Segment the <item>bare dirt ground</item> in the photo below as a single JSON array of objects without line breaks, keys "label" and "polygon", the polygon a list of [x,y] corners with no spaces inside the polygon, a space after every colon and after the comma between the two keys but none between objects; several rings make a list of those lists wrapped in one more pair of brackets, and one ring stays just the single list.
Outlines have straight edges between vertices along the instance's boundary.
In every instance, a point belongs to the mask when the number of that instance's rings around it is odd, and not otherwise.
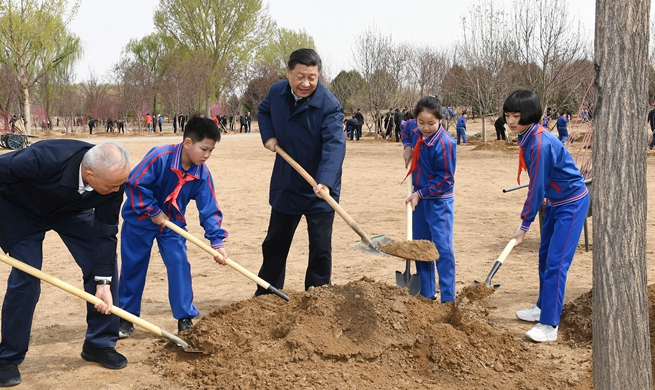
[{"label": "bare dirt ground", "polygon": [[[526,190],[503,193],[502,188],[515,186],[518,147],[495,140],[489,125],[489,143],[483,145],[476,139],[457,149],[454,238],[457,267],[458,305],[444,305],[409,295],[395,286],[395,272],[404,269],[404,260],[374,255],[353,248],[359,238],[339,217],[335,218],[333,241],[333,286],[302,292],[307,258],[306,224],[299,225],[289,256],[285,291],[292,299],[288,304],[273,295],[252,299],[256,285],[233,269],[217,265],[207,253],[189,243],[196,305],[202,313],[191,330],[180,337],[207,353],[191,355],[138,327],[130,339],[120,340],[116,348],[130,359],[127,369],[110,371],[79,358],[85,331],[85,302],[44,282],[34,321],[30,350],[20,368],[23,378],[22,389],[100,388],[105,389],[251,389],[260,388],[283,389],[455,389],[506,388],[529,389],[591,389],[591,347],[584,337],[586,313],[592,312],[582,304],[572,309],[574,320],[556,343],[534,344],[523,338],[532,325],[516,319],[514,312],[533,305],[537,297],[537,254],[540,232],[536,221],[524,244],[513,250],[493,280],[502,286],[490,296],[469,287],[474,280],[483,280],[517,226]],[[225,244],[231,259],[256,274],[261,263],[261,243],[265,235],[269,216],[268,187],[274,154],[263,148],[258,134],[240,135],[235,133],[223,138],[209,162],[230,239]],[[405,172],[400,143],[374,139],[366,133],[362,141],[348,141],[341,204],[370,236],[385,235],[397,240],[405,240],[405,186],[400,184]],[[177,331],[167,300],[167,282],[164,266],[155,246],[144,296],[142,317],[166,330]],[[44,243],[44,271],[81,288],[80,272],[57,234],[48,234]],[[571,302],[591,289],[592,251],[586,252],[582,238],[569,274],[565,301]],[[128,149],[134,166],[153,145],[178,142],[170,130],[161,137],[145,134],[115,138]],[[198,237],[204,236],[194,207],[188,209],[189,232]],[[0,300],[4,295],[9,266],[0,266]],[[79,138],[96,142],[115,137],[100,133]],[[648,214],[649,238],[655,225],[655,213]],[[649,203],[655,200],[655,187],[649,182]],[[655,278],[655,264],[648,264],[649,279]],[[648,256],[654,255],[655,243],[648,242]],[[653,169],[654,159],[648,158],[649,169]],[[469,121],[472,130],[481,124]],[[590,242],[593,222],[589,219]]]}]

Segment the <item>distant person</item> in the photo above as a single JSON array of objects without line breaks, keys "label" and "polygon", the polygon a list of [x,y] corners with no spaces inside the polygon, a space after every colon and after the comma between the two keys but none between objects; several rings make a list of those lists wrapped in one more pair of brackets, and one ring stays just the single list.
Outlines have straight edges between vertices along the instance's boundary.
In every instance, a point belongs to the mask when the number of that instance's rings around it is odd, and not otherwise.
[{"label": "distant person", "polygon": [[392,108],[389,108],[389,111],[386,113],[384,121],[385,130],[383,133],[383,139],[387,139],[386,138],[391,136],[393,130],[394,124],[394,113]]},{"label": "distant person", "polygon": [[442,106],[440,100],[434,96],[425,96],[420,99],[415,107],[416,118],[405,122],[402,130],[405,166],[411,165],[408,175],[412,183],[412,194],[404,202],[411,204],[413,212],[412,224],[414,240],[426,239],[433,242],[439,254],[439,258],[429,262],[419,261],[415,262],[421,283],[420,293],[424,298],[437,300],[435,266],[439,279],[439,289],[441,293],[441,302],[451,302],[455,300],[455,263],[453,239],[454,205],[454,178],[456,163],[456,152],[455,141],[441,124],[442,114]]},{"label": "distant person", "polygon": [[526,170],[529,177],[528,193],[520,216],[522,221],[518,229],[508,238],[517,240],[515,246],[520,245],[546,199],[544,219],[541,231],[538,255],[539,294],[536,304],[529,308],[515,313],[519,319],[531,322],[538,322],[525,336],[535,342],[556,341],[565,291],[568,270],[575,254],[586,217],[589,200],[588,190],[583,177],[569,152],[559,140],[538,123],[542,112],[540,100],[533,92],[526,90],[516,90],[504,101],[503,110],[507,124],[512,132],[518,135],[519,153],[519,172],[516,180],[520,183],[521,170]]},{"label": "distant person", "polygon": [[356,131],[357,131],[356,137],[358,141],[361,136],[362,136],[362,132],[364,121],[365,120],[360,108],[359,107],[354,115],[354,117],[358,123]]},{"label": "distant person", "polygon": [[244,134],[248,132],[247,124],[247,120],[245,115],[241,115],[239,118],[240,122],[240,134],[243,130]]},{"label": "distant person", "polygon": [[566,116],[566,112],[562,111],[556,123],[559,139],[562,143],[564,143],[568,140],[569,136],[568,131],[567,125],[568,127],[569,120]]},{"label": "distant person", "polygon": [[400,142],[400,128],[401,124],[404,119],[404,113],[398,108],[395,110],[393,123],[394,125],[394,130],[395,142]]},{"label": "distant person", "polygon": [[360,135],[358,130],[359,124],[357,119],[356,118],[356,114],[354,114],[351,118],[346,121],[346,133],[347,137],[351,140],[355,139],[358,141],[360,137]]},{"label": "distant person", "polygon": [[183,133],[185,128],[186,117],[184,114],[180,113],[178,116],[179,127],[178,130],[179,132]]},{"label": "distant person", "polygon": [[505,122],[504,115],[501,114],[496,120],[494,123],[495,131],[496,129],[497,140],[506,140],[505,127]]},{"label": "distant person", "polygon": [[647,117],[647,121],[650,127],[653,137],[653,139],[650,144],[648,148],[652,150],[655,145],[655,103],[652,110],[648,113]]},{"label": "distant person", "polygon": [[467,126],[467,113],[465,109],[456,123],[457,141],[457,145],[460,145],[460,140],[462,141],[463,145],[467,145],[467,136],[466,132]]},{"label": "distant person", "polygon": [[154,130],[152,127],[152,122],[153,122],[152,118],[148,112],[145,117],[145,123],[147,131],[150,132]]},{"label": "distant person", "polygon": [[[169,287],[168,295],[173,317],[178,320],[178,332],[182,332],[192,327],[192,319],[200,314],[194,305],[190,266],[186,253],[186,240],[165,226],[167,220],[183,228],[186,226],[186,207],[193,198],[198,209],[200,222],[212,247],[224,257],[215,256],[213,260],[225,266],[227,255],[223,242],[228,233],[222,228],[222,214],[215,196],[215,188],[211,173],[205,164],[221,137],[219,129],[211,119],[195,117],[189,120],[181,143],[154,147],[132,171],[127,182],[126,200],[122,209],[123,224],[121,230],[121,264],[119,288],[119,302],[121,308],[137,316],[141,315],[141,303],[153,241],[157,241],[158,247],[167,271]],[[120,319],[120,337],[129,337],[134,328],[132,322]]]},{"label": "distant person", "polygon": [[[305,276],[305,289],[331,284],[332,264],[332,231],[335,212],[329,204],[321,198],[321,189],[326,190],[338,203],[341,187],[342,167],[345,156],[346,144],[343,129],[343,110],[338,100],[320,81],[322,67],[320,58],[314,50],[302,48],[291,53],[286,70],[287,80],[274,84],[258,108],[258,120],[262,141],[266,148],[274,153],[278,144],[318,182],[314,188],[280,156],[276,156],[270,183],[269,200],[271,212],[267,234],[262,245],[263,261],[258,275],[279,290],[284,287],[287,258],[296,229],[304,214],[309,239],[308,264]],[[255,296],[267,293],[263,288],[258,287]]]},{"label": "distant person", "polygon": [[158,113],[157,120],[157,121],[160,133],[162,133],[163,132],[162,127],[163,121],[163,117],[159,114]]},{"label": "distant person", "polygon": [[[111,142],[94,145],[76,140],[46,140],[35,143],[28,148],[0,155],[0,164],[4,169],[0,170],[0,246],[3,252],[37,269],[41,269],[44,258],[43,244],[46,234],[57,233],[81,270],[79,282],[87,293],[99,298],[99,303],[82,306],[86,312],[87,327],[81,355],[84,360],[95,362],[108,369],[122,369],[128,364],[128,360],[114,349],[118,336],[119,317],[110,315],[113,303],[118,301],[116,252],[119,212],[130,167],[128,153],[122,146]],[[12,269],[7,280],[7,288],[2,305],[0,355],[0,387],[18,385],[22,380],[18,367],[24,360],[28,350],[34,313],[41,291],[41,280],[16,269]],[[65,334],[67,338],[80,334],[76,331]],[[44,354],[51,355],[48,347]]]},{"label": "distant person", "polygon": [[250,133],[251,131],[251,127],[252,117],[249,111],[246,116],[247,128],[247,132]]},{"label": "distant person", "polygon": [[94,129],[96,125],[96,120],[92,118],[91,118],[88,123],[89,130],[89,134],[93,134],[93,129]]}]

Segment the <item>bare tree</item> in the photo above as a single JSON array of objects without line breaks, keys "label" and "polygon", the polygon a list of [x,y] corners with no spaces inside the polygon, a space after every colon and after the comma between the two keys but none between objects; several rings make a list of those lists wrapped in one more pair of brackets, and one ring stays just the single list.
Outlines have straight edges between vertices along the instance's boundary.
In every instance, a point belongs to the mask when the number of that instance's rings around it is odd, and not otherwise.
[{"label": "bare tree", "polygon": [[562,89],[585,89],[590,80],[582,77],[588,69],[584,61],[590,57],[590,41],[584,35],[580,22],[570,15],[566,0],[547,0],[525,1],[515,0],[512,20],[513,30],[512,43],[513,51],[524,71],[516,74],[519,78],[521,86],[534,91],[540,98],[544,107],[550,103],[550,99],[555,95],[560,94]]},{"label": "bare tree", "polygon": [[506,15],[493,0],[478,3],[470,12],[468,17],[461,18],[464,31],[464,43],[457,52],[457,61],[462,67],[460,82],[465,85],[465,92],[469,94],[469,100],[479,112],[482,118],[482,140],[486,143],[486,116],[496,111],[502,99],[507,96],[508,89],[507,76],[508,53]]},{"label": "bare tree", "polygon": [[[397,104],[399,89],[399,79],[402,72],[399,59],[395,53],[391,36],[384,36],[374,27],[368,29],[357,38],[353,51],[353,56],[357,71],[365,81],[362,89],[356,98],[364,110],[372,110],[375,118],[381,116],[381,109]],[[376,130],[375,136],[377,140],[378,133]]]},{"label": "bare tree", "polygon": [[596,0],[595,60],[597,97],[595,107],[593,150],[594,180],[592,198],[594,210],[593,293],[593,379],[595,389],[653,389],[650,348],[646,245],[647,185],[645,144],[643,140],[643,116],[633,114],[646,112],[647,96],[648,32],[649,0]]},{"label": "bare tree", "polygon": [[418,95],[423,96],[427,94],[434,94],[443,99],[442,83],[445,78],[447,73],[451,66],[451,56],[444,50],[439,50],[425,46],[414,48],[411,61],[412,65],[407,67],[408,70],[417,85]]}]

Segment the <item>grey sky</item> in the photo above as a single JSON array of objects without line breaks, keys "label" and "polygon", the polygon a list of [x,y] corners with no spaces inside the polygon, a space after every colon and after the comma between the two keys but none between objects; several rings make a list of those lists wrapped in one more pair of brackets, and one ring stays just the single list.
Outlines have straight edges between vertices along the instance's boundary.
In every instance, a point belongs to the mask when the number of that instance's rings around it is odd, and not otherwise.
[{"label": "grey sky", "polygon": [[[322,5],[311,5],[316,2],[299,2],[295,0],[264,0],[269,6],[270,13],[279,26],[296,30],[303,28],[314,38],[318,50],[328,70],[334,77],[341,69],[352,69],[352,50],[355,39],[373,25],[383,34],[390,34],[395,42],[409,42],[436,47],[454,47],[462,34],[461,17],[467,15],[476,0],[403,0],[379,0],[374,2],[359,0],[333,0]],[[159,0],[82,0],[78,14],[70,29],[82,39],[85,55],[76,67],[77,81],[89,79],[90,72],[101,78],[105,78],[108,71],[119,60],[122,48],[133,38],[140,38],[154,31],[153,12]],[[570,13],[578,18],[592,37],[593,33],[595,0],[568,0]],[[499,0],[500,3],[511,4],[512,0]]]}]

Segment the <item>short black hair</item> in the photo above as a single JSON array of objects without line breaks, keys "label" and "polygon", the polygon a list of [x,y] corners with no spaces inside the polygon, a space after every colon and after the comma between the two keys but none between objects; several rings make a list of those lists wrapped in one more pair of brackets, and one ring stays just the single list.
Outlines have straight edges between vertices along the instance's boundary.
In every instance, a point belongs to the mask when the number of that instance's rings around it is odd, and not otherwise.
[{"label": "short black hair", "polygon": [[193,143],[199,142],[208,138],[220,143],[221,134],[217,124],[211,119],[198,116],[193,116],[186,124],[184,131],[183,139],[190,138]]},{"label": "short black hair", "polygon": [[509,112],[514,113],[520,113],[519,125],[528,125],[540,122],[542,111],[540,100],[534,92],[527,90],[516,90],[510,94],[503,104],[503,115]]},{"label": "short black hair", "polygon": [[418,101],[414,110],[414,116],[418,116],[422,111],[426,111],[434,115],[437,119],[442,120],[442,104],[440,100],[436,96],[432,95],[428,95],[423,97]]},{"label": "short black hair", "polygon": [[298,63],[307,66],[317,66],[320,74],[322,68],[322,64],[321,59],[317,53],[313,49],[305,48],[301,48],[291,53],[287,66],[292,71]]}]

